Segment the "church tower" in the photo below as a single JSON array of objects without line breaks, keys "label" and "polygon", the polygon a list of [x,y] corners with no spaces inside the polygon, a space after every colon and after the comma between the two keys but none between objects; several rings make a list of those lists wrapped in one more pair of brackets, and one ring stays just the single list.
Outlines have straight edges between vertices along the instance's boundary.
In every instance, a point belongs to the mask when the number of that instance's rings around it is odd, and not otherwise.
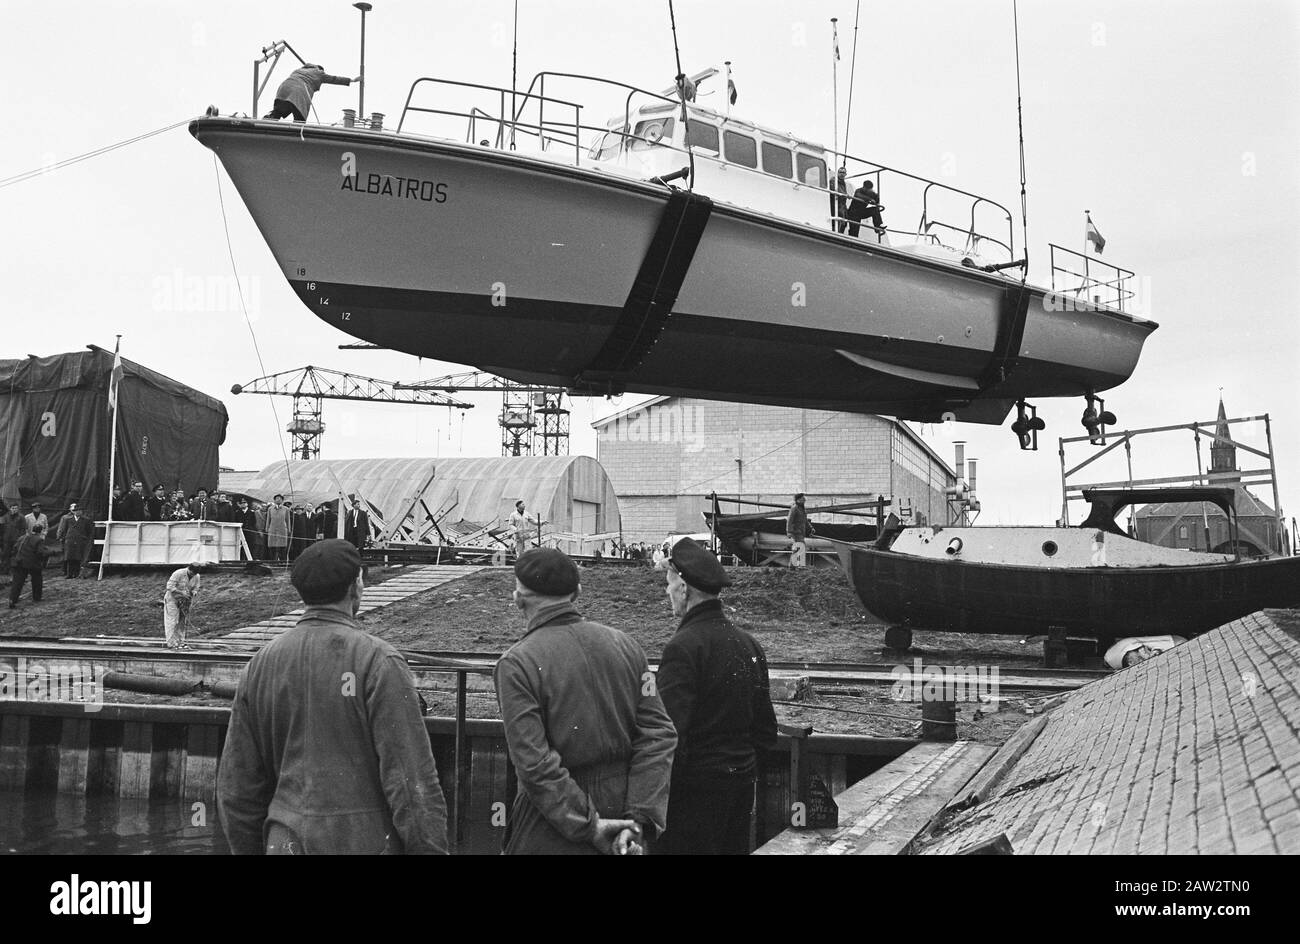
[{"label": "church tower", "polygon": [[1214,483],[1240,482],[1240,474],[1237,465],[1236,447],[1232,442],[1224,404],[1220,397],[1215,433],[1220,438],[1212,443],[1211,450],[1211,462],[1209,472],[1209,480]]}]

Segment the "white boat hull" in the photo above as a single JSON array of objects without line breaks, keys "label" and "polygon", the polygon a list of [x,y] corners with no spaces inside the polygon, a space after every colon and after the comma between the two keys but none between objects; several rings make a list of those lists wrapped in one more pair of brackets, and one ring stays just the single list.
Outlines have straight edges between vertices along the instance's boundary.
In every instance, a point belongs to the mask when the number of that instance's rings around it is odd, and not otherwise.
[{"label": "white boat hull", "polygon": [[[311,311],[353,337],[421,356],[471,365],[525,381],[579,386],[620,319],[665,209],[666,188],[532,156],[385,133],[216,118],[195,120],[190,131],[220,157],[292,287]],[[667,321],[635,368],[608,379],[607,388],[934,419],[950,411],[958,421],[1000,422],[1017,398],[1066,396],[1108,389],[1129,378],[1154,323],[1112,311],[1052,311],[1043,289],[1031,287],[1022,331],[1008,332],[1021,283],[722,204],[715,204]]]}]

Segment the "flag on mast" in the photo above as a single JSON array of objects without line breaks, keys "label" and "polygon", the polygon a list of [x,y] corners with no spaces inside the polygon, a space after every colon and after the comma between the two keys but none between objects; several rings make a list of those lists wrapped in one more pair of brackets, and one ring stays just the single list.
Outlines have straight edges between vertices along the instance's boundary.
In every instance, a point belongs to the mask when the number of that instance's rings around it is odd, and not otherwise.
[{"label": "flag on mast", "polygon": [[737,100],[737,92],[735,84],[732,78],[731,63],[729,61],[725,63],[727,74],[727,85],[728,103],[733,106]]},{"label": "flag on mast", "polygon": [[1086,210],[1086,224],[1085,245],[1090,242],[1094,245],[1098,254],[1102,254],[1106,242],[1093,223],[1088,212]]},{"label": "flag on mast", "polygon": [[115,346],[114,359],[110,379],[108,398],[108,407],[112,411],[117,409],[118,388],[124,373],[120,352],[120,342]]}]

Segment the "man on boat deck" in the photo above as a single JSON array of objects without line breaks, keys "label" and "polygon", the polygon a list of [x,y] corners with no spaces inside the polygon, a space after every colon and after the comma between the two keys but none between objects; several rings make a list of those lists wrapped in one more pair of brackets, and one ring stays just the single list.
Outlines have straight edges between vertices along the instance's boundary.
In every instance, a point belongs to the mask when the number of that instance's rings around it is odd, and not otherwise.
[{"label": "man on boat deck", "polygon": [[844,233],[847,225],[846,214],[849,196],[849,192],[846,180],[846,167],[841,166],[832,184],[831,209],[834,220],[834,230],[838,233]]},{"label": "man on boat deck", "polygon": [[806,565],[806,537],[814,533],[805,510],[805,497],[803,493],[794,494],[794,500],[789,510],[786,525],[786,532],[791,544],[791,552],[790,567],[802,567]]},{"label": "man on boat deck", "polygon": [[866,179],[854,193],[845,215],[851,221],[848,225],[848,236],[857,237],[860,231],[859,222],[866,217],[870,220],[878,236],[883,234],[885,229],[881,216],[882,207],[879,202],[879,197],[871,180]]},{"label": "man on boat deck", "polygon": [[767,664],[763,648],[753,637],[729,623],[718,596],[732,582],[717,558],[693,540],[687,537],[676,541],[660,567],[667,572],[667,596],[680,625],[664,649],[657,678],[661,696],[679,736],[673,765],[667,828],[656,853],[745,855],[749,853],[758,753],[776,746],[777,722],[770,696]]},{"label": "man on boat deck", "polygon": [[510,758],[516,769],[519,784],[504,851],[508,854],[636,854],[666,826],[670,776],[676,735],[641,647],[625,633],[585,619],[573,605],[581,589],[577,567],[569,557],[556,549],[537,548],[527,551],[516,563],[514,600],[528,621],[525,636],[502,656],[495,669],[495,684]]},{"label": "man on boat deck", "polygon": [[294,562],[290,578],[307,608],[295,627],[255,654],[240,679],[218,772],[217,797],[224,830],[234,854],[302,854],[447,853],[446,807],[412,675],[405,660],[390,644],[367,633],[356,621],[364,585],[359,551],[343,539],[327,539],[310,545]]},{"label": "man on boat deck", "polygon": [[271,112],[264,116],[265,119],[278,120],[291,115],[296,122],[304,122],[309,111],[315,93],[320,90],[322,84],[350,85],[353,79],[326,74],[322,66],[314,64],[306,64],[292,72],[278,87]]}]

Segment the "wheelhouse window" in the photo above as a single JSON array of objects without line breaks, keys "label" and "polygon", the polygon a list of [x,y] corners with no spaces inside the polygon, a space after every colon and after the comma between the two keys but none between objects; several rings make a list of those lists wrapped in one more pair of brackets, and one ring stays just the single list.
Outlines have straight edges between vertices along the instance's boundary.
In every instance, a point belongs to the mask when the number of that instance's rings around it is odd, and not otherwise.
[{"label": "wheelhouse window", "polygon": [[625,129],[621,128],[606,132],[598,138],[592,147],[589,156],[598,160],[609,160],[619,155]]},{"label": "wheelhouse window", "polygon": [[719,153],[721,149],[719,142],[719,129],[712,125],[695,117],[688,124],[686,138],[686,146],[696,146]]},{"label": "wheelhouse window", "polygon": [[666,138],[670,144],[676,119],[669,117],[640,120],[635,126],[630,146],[631,150],[644,150],[660,145]]},{"label": "wheelhouse window", "polygon": [[762,142],[762,168],[763,172],[788,179],[793,176],[793,164],[791,151],[787,148],[768,142]]},{"label": "wheelhouse window", "polygon": [[796,164],[799,180],[808,185],[823,188],[827,188],[826,166],[823,159],[799,152],[796,156]]},{"label": "wheelhouse window", "polygon": [[743,166],[753,168],[757,168],[757,145],[755,140],[747,135],[732,131],[726,131],[723,136],[725,147],[725,160]]}]

